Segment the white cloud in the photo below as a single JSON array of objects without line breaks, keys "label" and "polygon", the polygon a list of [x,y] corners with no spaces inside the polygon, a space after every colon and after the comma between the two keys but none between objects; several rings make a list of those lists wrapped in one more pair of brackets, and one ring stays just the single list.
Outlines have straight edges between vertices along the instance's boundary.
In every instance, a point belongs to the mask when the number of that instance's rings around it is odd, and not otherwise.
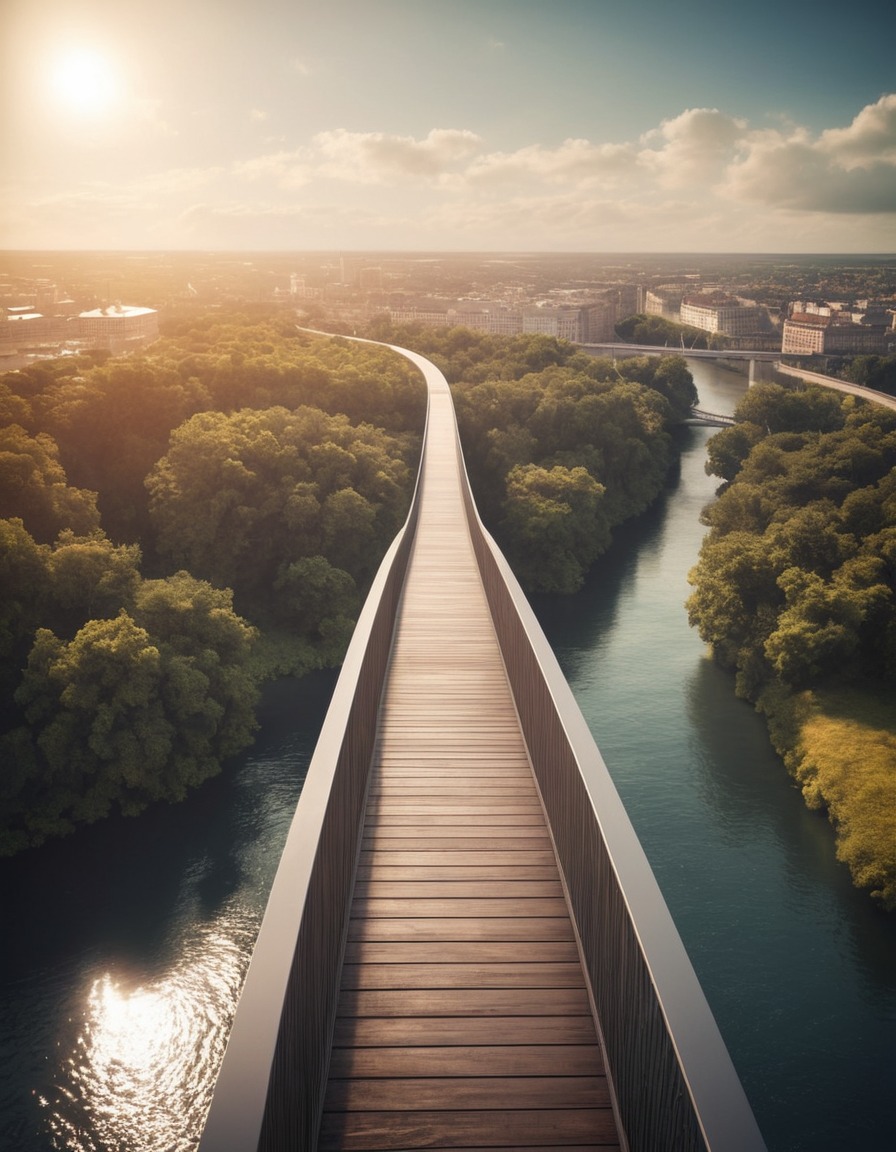
[{"label": "white cloud", "polygon": [[360,133],[339,129],[317,134],[313,141],[323,157],[321,168],[323,174],[341,180],[359,183],[385,183],[399,179],[416,178],[433,179],[450,170],[477,151],[482,143],[480,136],[466,129],[434,129],[423,139],[380,132]]},{"label": "white cloud", "polygon": [[719,192],[731,199],[802,211],[860,215],[896,212],[896,95],[889,95],[861,110],[847,128],[825,130],[816,140],[804,129],[757,132],[746,137],[743,156],[731,165]]},{"label": "white cloud", "polygon": [[251,181],[269,182],[282,189],[294,189],[306,186],[313,178],[314,172],[311,163],[311,153],[306,149],[284,150],[255,157],[249,160],[236,162],[233,166],[233,171],[236,176]]},{"label": "white cloud", "polygon": [[896,92],[882,97],[875,103],[862,109],[849,127],[841,129],[829,129],[822,133],[819,142],[819,149],[845,169],[884,163],[896,166]]},{"label": "white cloud", "polygon": [[464,174],[466,180],[483,186],[504,184],[535,180],[551,184],[568,185],[586,188],[595,185],[611,185],[632,175],[637,165],[637,154],[630,145],[594,144],[584,139],[568,139],[555,148],[547,148],[541,145],[530,145],[511,153],[497,152],[483,155],[474,160]]},{"label": "white cloud", "polygon": [[680,187],[717,178],[725,166],[732,161],[742,144],[747,127],[746,122],[728,116],[715,109],[687,109],[675,118],[664,120],[659,127],[642,136],[643,147],[639,153],[640,162],[655,174],[659,182],[665,187]]}]

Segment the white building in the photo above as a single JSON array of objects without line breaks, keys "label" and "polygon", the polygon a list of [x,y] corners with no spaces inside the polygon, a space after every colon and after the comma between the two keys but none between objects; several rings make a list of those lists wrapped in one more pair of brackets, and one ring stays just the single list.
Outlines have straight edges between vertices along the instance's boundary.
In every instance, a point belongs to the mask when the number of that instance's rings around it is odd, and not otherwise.
[{"label": "white building", "polygon": [[84,312],[79,315],[79,335],[81,339],[95,347],[107,348],[116,351],[153,342],[159,337],[158,314],[154,309],[143,307],[115,305]]},{"label": "white building", "polygon": [[803,355],[823,354],[836,355],[886,354],[894,342],[892,315],[882,304],[863,308],[849,304],[796,301],[791,304],[789,317],[783,323],[782,354]]},{"label": "white building", "polygon": [[742,304],[736,298],[713,296],[691,296],[683,298],[680,311],[680,322],[703,330],[731,336],[740,336],[756,331],[759,326],[759,309],[754,306]]},{"label": "white building", "polygon": [[825,349],[825,334],[830,321],[829,316],[824,316],[817,313],[796,313],[784,321],[781,354],[804,355],[822,354]]}]

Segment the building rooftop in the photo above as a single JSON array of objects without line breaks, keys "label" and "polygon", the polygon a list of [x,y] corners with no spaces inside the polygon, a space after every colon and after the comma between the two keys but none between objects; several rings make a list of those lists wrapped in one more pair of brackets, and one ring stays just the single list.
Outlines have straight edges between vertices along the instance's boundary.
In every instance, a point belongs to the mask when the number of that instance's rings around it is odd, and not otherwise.
[{"label": "building rooftop", "polygon": [[128,317],[151,314],[156,310],[146,307],[142,307],[116,304],[79,313],[81,318]]}]

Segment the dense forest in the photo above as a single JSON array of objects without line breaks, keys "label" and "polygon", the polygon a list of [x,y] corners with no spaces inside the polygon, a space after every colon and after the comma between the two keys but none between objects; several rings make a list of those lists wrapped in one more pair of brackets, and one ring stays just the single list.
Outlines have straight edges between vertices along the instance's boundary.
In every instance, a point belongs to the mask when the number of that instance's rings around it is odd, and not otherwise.
[{"label": "dense forest", "polygon": [[811,806],[825,808],[836,830],[838,856],[849,865],[856,886],[868,889],[885,908],[896,908],[896,487],[896,412],[814,387],[795,389],[768,384],[752,387],[736,410],[737,423],[710,439],[707,470],[724,480],[720,496],[704,513],[709,530],[691,577],[690,618],[719,661],[736,673],[737,691],[766,714],[772,738]]},{"label": "dense forest", "polygon": [[[42,362],[0,378],[0,723],[0,853],[10,854],[113,812],[136,813],[155,800],[178,800],[253,739],[258,684],[266,677],[339,664],[369,581],[409,507],[425,411],[423,380],[407,361],[388,350],[300,332],[287,312],[254,315],[217,313],[169,318],[162,339],[141,354],[117,359],[98,353]],[[477,500],[528,588],[574,590],[620,521],[642,511],[657,495],[676,456],[671,430],[696,397],[683,360],[598,361],[548,337],[496,338],[455,330],[387,334],[433,356],[452,381]]]},{"label": "dense forest", "polygon": [[8,854],[116,810],[134,814],[156,799],[179,799],[253,739],[258,681],[268,675],[339,663],[368,581],[409,506],[425,409],[423,382],[407,362],[387,351],[302,335],[286,316],[211,315],[169,324],[165,337],[141,355],[115,359],[99,354],[42,362],[0,378],[0,685],[0,852]]}]

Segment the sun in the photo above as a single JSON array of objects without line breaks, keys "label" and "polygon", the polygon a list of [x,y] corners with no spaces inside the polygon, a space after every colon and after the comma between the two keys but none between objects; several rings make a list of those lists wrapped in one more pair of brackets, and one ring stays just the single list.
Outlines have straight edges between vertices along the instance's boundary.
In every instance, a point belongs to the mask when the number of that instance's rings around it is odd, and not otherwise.
[{"label": "sun", "polygon": [[97,49],[80,46],[66,49],[57,56],[51,65],[50,84],[55,98],[66,110],[79,116],[94,117],[103,116],[113,111],[121,94],[121,86],[117,70],[109,57]]}]

